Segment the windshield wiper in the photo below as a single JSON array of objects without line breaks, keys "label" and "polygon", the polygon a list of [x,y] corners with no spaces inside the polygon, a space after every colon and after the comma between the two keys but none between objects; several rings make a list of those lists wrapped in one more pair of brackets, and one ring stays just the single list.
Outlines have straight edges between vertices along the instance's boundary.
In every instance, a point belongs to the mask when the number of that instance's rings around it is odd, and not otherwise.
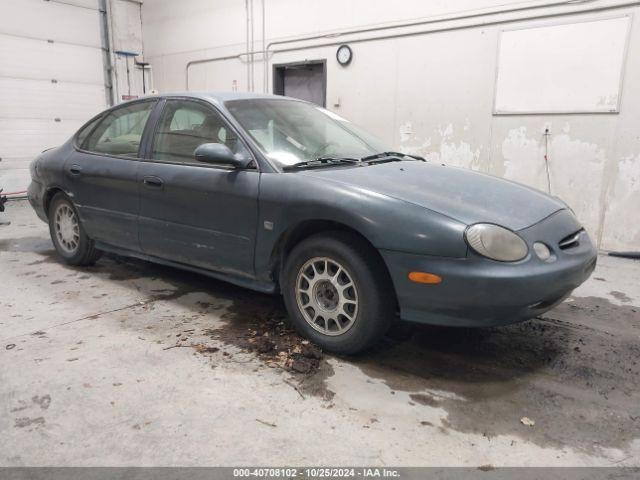
[{"label": "windshield wiper", "polygon": [[282,170],[289,171],[299,169],[330,166],[339,165],[351,165],[360,163],[360,160],[348,157],[336,157],[324,156],[326,157],[321,157],[311,160],[303,161],[290,165],[284,166]]},{"label": "windshield wiper", "polygon": [[398,161],[402,161],[407,158],[415,160],[426,161],[423,157],[395,152],[383,152],[376,154],[363,157],[360,159],[349,157],[322,156],[312,160],[308,160],[289,165],[283,167],[283,171],[289,171],[308,168],[358,164],[363,165],[369,165],[379,163]]},{"label": "windshield wiper", "polygon": [[423,157],[418,156],[414,155],[410,155],[399,152],[387,151],[389,152],[383,152],[367,156],[361,158],[361,161],[371,164],[371,163],[375,163],[397,161],[402,161],[406,156],[415,160],[426,161]]}]

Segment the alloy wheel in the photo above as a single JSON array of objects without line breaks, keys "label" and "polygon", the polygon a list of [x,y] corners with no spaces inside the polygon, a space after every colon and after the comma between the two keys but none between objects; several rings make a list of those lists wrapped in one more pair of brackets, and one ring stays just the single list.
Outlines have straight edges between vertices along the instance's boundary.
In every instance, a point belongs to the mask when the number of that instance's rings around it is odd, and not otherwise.
[{"label": "alloy wheel", "polygon": [[54,215],[54,231],[60,247],[66,254],[74,254],[78,249],[80,237],[79,232],[79,227],[77,215],[71,206],[66,203],[61,203],[57,208]]},{"label": "alloy wheel", "polygon": [[350,273],[345,267],[335,260],[327,257],[314,257],[303,264],[298,273],[296,281],[296,299],[300,311],[309,325],[321,333],[330,336],[342,335],[354,325],[358,311],[358,294],[356,286]]}]

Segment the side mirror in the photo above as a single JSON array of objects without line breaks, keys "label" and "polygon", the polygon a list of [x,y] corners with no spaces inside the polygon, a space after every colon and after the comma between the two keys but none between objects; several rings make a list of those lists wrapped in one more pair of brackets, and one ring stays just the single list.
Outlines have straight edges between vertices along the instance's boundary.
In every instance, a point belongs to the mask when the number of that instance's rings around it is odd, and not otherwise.
[{"label": "side mirror", "polygon": [[236,168],[245,168],[252,160],[235,154],[225,145],[220,143],[205,143],[197,147],[194,153],[196,161],[213,164],[226,165]]}]

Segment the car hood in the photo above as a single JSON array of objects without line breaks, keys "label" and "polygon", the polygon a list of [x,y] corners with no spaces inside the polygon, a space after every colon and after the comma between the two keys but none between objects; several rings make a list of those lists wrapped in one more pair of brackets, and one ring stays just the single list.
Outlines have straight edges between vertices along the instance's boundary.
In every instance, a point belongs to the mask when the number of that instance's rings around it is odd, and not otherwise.
[{"label": "car hood", "polygon": [[447,216],[466,224],[482,222],[493,223],[515,230],[519,230],[535,224],[553,213],[567,207],[563,202],[542,192],[514,182],[471,170],[418,161],[403,161],[378,164],[362,167],[340,167],[306,170],[298,174],[347,185],[412,203]]}]

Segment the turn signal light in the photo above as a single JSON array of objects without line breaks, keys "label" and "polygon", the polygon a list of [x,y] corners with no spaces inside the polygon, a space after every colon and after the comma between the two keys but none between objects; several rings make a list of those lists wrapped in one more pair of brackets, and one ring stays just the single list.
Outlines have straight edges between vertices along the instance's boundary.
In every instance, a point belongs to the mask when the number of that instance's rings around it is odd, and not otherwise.
[{"label": "turn signal light", "polygon": [[442,278],[435,274],[424,272],[419,272],[415,271],[409,273],[408,278],[412,281],[417,283],[428,284],[438,284],[442,282]]}]

